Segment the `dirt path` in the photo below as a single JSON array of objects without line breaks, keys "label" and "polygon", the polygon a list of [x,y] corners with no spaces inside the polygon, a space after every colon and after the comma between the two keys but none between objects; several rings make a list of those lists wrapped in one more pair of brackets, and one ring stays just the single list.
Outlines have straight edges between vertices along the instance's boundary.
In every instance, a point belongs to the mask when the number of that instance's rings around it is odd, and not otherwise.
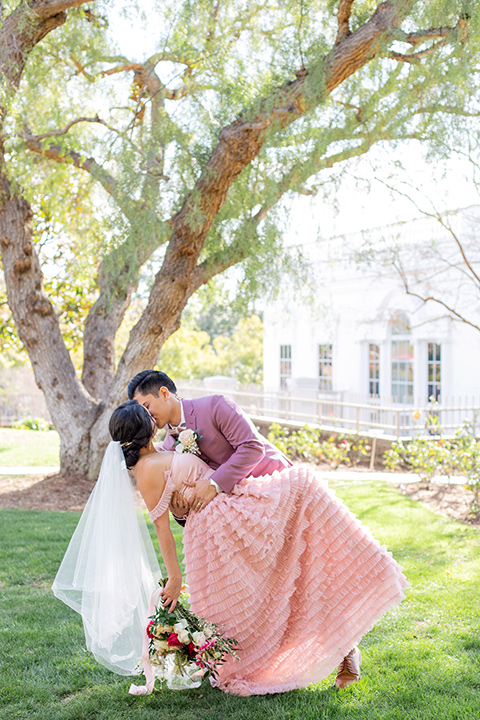
[{"label": "dirt path", "polygon": [[[15,477],[0,477],[0,507],[4,508],[67,511],[82,511],[95,483],[81,478],[70,477],[66,478],[58,475],[49,476]],[[412,499],[426,504],[430,509],[445,516],[480,528],[480,518],[472,518],[470,511],[470,504],[473,494],[462,485],[449,485],[413,483],[395,483],[395,475],[392,473],[392,483],[404,494]]]}]

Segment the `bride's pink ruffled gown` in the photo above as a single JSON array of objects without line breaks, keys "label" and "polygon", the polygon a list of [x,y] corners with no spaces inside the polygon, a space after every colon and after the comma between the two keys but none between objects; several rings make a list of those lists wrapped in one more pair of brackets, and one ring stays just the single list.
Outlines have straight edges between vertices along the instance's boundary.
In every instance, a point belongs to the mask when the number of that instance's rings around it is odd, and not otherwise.
[{"label": "bride's pink ruffled gown", "polygon": [[[294,466],[268,476],[244,479],[230,494],[220,494],[200,513],[190,513],[183,532],[186,572],[192,610],[199,615],[224,627],[227,635],[239,640],[241,661],[230,658],[221,666],[219,676],[212,684],[231,694],[246,695],[282,692],[320,681],[335,669],[346,654],[381,617],[403,599],[407,581],[393,557],[327,488],[307,466]],[[213,471],[194,455],[175,454],[162,497],[153,514],[153,518],[166,508],[173,491],[187,485],[186,497],[195,479],[210,476]]]}]

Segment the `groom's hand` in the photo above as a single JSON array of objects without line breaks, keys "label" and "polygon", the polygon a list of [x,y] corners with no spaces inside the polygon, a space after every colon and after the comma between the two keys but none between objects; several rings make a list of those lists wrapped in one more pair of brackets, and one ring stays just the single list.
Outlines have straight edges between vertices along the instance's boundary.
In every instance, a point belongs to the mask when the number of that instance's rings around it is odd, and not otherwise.
[{"label": "groom's hand", "polygon": [[211,485],[208,479],[198,480],[195,484],[195,494],[191,508],[191,512],[198,512],[205,508],[211,500],[215,498],[218,493],[215,487]]}]

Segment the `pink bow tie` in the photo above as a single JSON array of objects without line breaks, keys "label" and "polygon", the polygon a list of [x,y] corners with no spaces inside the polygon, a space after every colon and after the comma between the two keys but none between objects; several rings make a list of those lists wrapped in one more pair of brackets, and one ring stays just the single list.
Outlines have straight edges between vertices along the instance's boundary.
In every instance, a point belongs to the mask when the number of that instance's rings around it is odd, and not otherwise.
[{"label": "pink bow tie", "polygon": [[182,431],[186,429],[185,425],[180,425],[176,427],[167,427],[167,433],[171,435],[179,435]]}]

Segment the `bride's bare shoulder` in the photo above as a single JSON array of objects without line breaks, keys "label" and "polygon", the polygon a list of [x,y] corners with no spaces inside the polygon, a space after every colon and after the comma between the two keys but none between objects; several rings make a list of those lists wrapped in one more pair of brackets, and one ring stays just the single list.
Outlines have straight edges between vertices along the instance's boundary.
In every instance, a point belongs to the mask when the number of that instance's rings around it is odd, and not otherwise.
[{"label": "bride's bare shoulder", "polygon": [[133,473],[136,481],[137,486],[149,509],[153,508],[156,504],[165,486],[165,472],[170,468],[173,453],[162,452],[162,453],[155,452],[141,456],[133,469]]},{"label": "bride's bare shoulder", "polygon": [[173,453],[165,452],[153,452],[141,456],[133,469],[133,473],[138,485],[146,482],[149,483],[153,480],[163,478],[163,475],[166,470],[170,469]]}]

